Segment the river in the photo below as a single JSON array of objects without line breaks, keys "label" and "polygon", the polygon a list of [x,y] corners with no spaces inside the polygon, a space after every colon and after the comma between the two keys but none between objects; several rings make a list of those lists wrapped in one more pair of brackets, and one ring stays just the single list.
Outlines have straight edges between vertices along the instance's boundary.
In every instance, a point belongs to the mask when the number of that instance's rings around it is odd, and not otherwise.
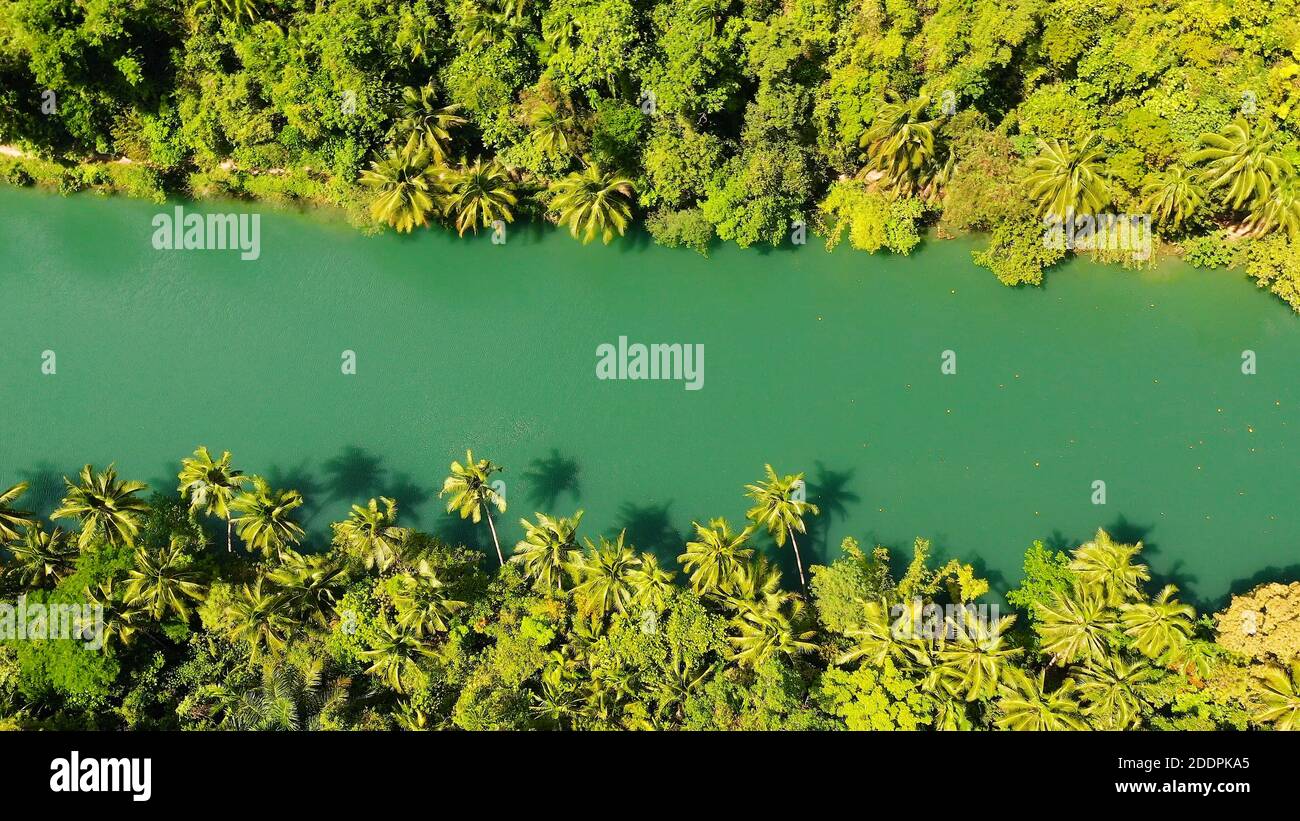
[{"label": "river", "polygon": [[[693,519],[744,516],[743,488],[770,462],[781,472],[803,471],[822,513],[804,547],[805,562],[833,559],[845,534],[892,547],[901,569],[917,536],[933,539],[939,554],[976,562],[999,593],[1018,581],[1023,553],[1034,539],[1071,547],[1102,526],[1125,540],[1141,538],[1157,581],[1172,581],[1203,607],[1254,581],[1296,574],[1300,564],[1296,433],[1300,408],[1300,319],[1237,273],[1198,271],[1175,262],[1141,273],[1074,260],[1049,273],[1043,289],[1008,289],[970,261],[974,240],[930,241],[908,258],[807,246],[768,250],[717,247],[710,257],[654,246],[645,235],[587,247],[548,227],[512,227],[504,244],[437,231],[370,237],[319,216],[261,209],[259,258],[245,262],[236,251],[155,251],[153,217],[174,207],[90,196],[66,197],[0,187],[0,273],[5,297],[0,352],[0,487],[26,478],[45,513],[60,496],[60,475],[114,460],[123,474],[174,493],[179,460],[200,444],[235,452],[237,466],[307,495],[304,522],[317,546],[350,504],[383,494],[399,499],[404,522],[491,549],[487,531],[447,519],[434,496],[450,462],[469,448],[502,464],[509,510],[499,528],[507,549],[521,535],[520,516],[586,510],[581,533],[592,536],[625,527],[636,545],[675,556]],[[597,379],[598,347],[637,342],[704,346],[701,389],[688,391],[686,381]],[[1255,352],[1256,374],[1241,372],[1246,350]],[[940,371],[946,351],[957,372]]]}]

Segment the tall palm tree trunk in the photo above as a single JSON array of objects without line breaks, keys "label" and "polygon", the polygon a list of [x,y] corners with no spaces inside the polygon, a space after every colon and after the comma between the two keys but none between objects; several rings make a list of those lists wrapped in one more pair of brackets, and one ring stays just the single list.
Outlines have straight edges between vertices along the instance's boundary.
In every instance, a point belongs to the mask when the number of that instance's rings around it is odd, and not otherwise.
[{"label": "tall palm tree trunk", "polygon": [[227,519],[227,545],[228,553],[233,551],[233,538],[232,536],[233,524],[229,516]]},{"label": "tall palm tree trunk", "polygon": [[494,543],[499,560],[500,566],[504,567],[504,559],[501,550],[490,511],[487,511],[487,516]]},{"label": "tall palm tree trunk", "polygon": [[796,559],[797,566],[801,584],[801,586],[805,593],[807,588],[799,550],[797,541],[794,535],[793,528],[790,531],[790,537]]}]

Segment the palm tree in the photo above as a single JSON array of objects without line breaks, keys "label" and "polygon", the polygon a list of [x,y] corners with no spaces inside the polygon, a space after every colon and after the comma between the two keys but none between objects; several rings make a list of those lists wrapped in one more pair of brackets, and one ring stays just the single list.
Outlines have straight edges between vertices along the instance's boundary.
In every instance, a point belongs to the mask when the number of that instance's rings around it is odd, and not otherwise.
[{"label": "palm tree", "polygon": [[615,235],[623,235],[631,219],[633,188],[632,181],[619,173],[604,173],[598,165],[593,164],[554,183],[551,188],[554,198],[550,204],[551,210],[557,213],[559,223],[568,225],[572,236],[587,244],[599,233],[604,244],[609,244]]},{"label": "palm tree", "polygon": [[459,235],[463,236],[467,230],[490,226],[496,220],[500,219],[507,223],[513,220],[512,207],[518,202],[507,170],[495,159],[485,164],[480,157],[471,165],[465,165],[450,177],[450,192],[445,199],[445,213],[455,214],[455,224]]},{"label": "palm tree", "polygon": [[1140,660],[1131,664],[1126,663],[1117,656],[1111,655],[1099,663],[1087,665],[1079,671],[1081,682],[1078,689],[1079,695],[1087,704],[1082,713],[1105,729],[1122,730],[1136,728],[1140,723],[1141,698],[1139,694],[1140,687],[1154,679],[1154,671]]},{"label": "palm tree", "polygon": [[134,495],[147,488],[145,483],[130,481],[119,481],[113,464],[97,475],[88,463],[81,470],[77,485],[64,477],[67,493],[58,509],[52,514],[53,518],[71,517],[80,520],[79,546],[83,551],[92,547],[98,538],[112,544],[124,544],[132,547],[139,528],[140,517],[148,508],[147,503]]},{"label": "palm tree", "polygon": [[743,665],[755,667],[777,654],[793,655],[797,653],[814,651],[817,646],[809,640],[816,636],[815,630],[803,629],[805,605],[802,599],[789,597],[776,607],[748,608],[732,620],[732,627],[738,631],[738,635],[728,637],[735,651],[731,659]]},{"label": "palm tree", "polygon": [[486,459],[474,460],[471,450],[467,450],[465,464],[453,460],[450,467],[451,473],[444,481],[439,497],[450,494],[447,512],[458,512],[462,520],[469,517],[477,525],[486,514],[500,566],[505,565],[491,513],[491,507],[495,506],[503,514],[507,508],[506,499],[492,486],[491,475],[504,469]]},{"label": "palm tree", "polygon": [[1204,202],[1204,192],[1197,178],[1183,166],[1175,165],[1156,175],[1142,190],[1143,200],[1140,208],[1152,215],[1157,223],[1176,231]]},{"label": "palm tree", "polygon": [[941,120],[930,118],[928,113],[932,100],[926,93],[908,103],[891,92],[886,95],[886,103],[880,109],[860,139],[859,145],[866,149],[864,173],[881,175],[888,187],[907,193],[924,186],[933,172],[936,151],[934,133]]},{"label": "palm tree", "polygon": [[412,628],[417,636],[424,636],[426,632],[447,632],[450,628],[447,620],[456,612],[468,606],[465,602],[451,599],[447,596],[446,586],[427,562],[422,562],[416,570],[393,577],[386,586],[398,616],[398,627]]},{"label": "palm tree", "polygon": [[1080,581],[1086,585],[1095,586],[1103,592],[1105,605],[1114,607],[1141,597],[1140,583],[1151,579],[1145,564],[1133,564],[1132,560],[1140,553],[1143,544],[1128,545],[1115,543],[1105,531],[1099,529],[1093,540],[1075,549],[1069,567]]},{"label": "palm tree", "polygon": [[1167,585],[1152,603],[1125,604],[1121,609],[1121,617],[1125,634],[1135,639],[1133,646],[1147,658],[1157,658],[1186,642],[1192,633],[1195,608],[1172,599],[1177,592],[1177,586]]},{"label": "palm tree", "polygon": [[103,615],[103,641],[106,647],[114,638],[124,645],[130,645],[138,628],[138,622],[141,611],[127,606],[114,589],[113,579],[111,578],[94,590],[87,590],[87,598],[90,604],[99,608]]},{"label": "palm tree", "polygon": [[459,115],[460,105],[438,106],[436,99],[436,93],[432,82],[419,88],[407,87],[403,89],[397,116],[389,135],[401,141],[409,141],[413,136],[429,154],[435,166],[445,163],[451,137],[450,130],[467,122],[465,118]]},{"label": "palm tree", "polygon": [[698,593],[720,592],[754,551],[745,546],[753,532],[754,527],[747,527],[740,533],[733,533],[730,525],[724,517],[710,520],[707,526],[692,522],[696,532],[696,539],[686,543],[686,552],[676,557],[690,575],[691,588]]},{"label": "palm tree", "polygon": [[304,534],[303,530],[292,518],[292,512],[304,504],[303,496],[296,490],[272,490],[267,481],[259,476],[253,476],[253,491],[244,491],[231,502],[231,509],[242,514],[234,522],[238,534],[250,551],[260,551],[267,557],[299,543]]},{"label": "palm tree", "polygon": [[819,515],[818,506],[796,498],[796,491],[803,487],[803,473],[779,477],[770,464],[765,466],[767,479],[756,484],[746,485],[747,495],[757,503],[745,515],[758,526],[765,527],[772,536],[778,547],[783,547],[788,536],[794,551],[802,588],[806,590],[806,583],[795,532],[806,533],[804,518],[805,514]]},{"label": "palm tree", "polygon": [[263,578],[258,578],[252,586],[245,584],[225,610],[226,636],[233,642],[243,641],[248,644],[252,658],[256,660],[266,653],[277,653],[286,647],[289,635],[295,626],[289,611],[289,600],[279,592],[263,591]]},{"label": "palm tree", "polygon": [[260,0],[195,0],[193,8],[200,12],[211,10],[219,17],[230,20],[237,26],[241,26],[255,22],[261,15]]},{"label": "palm tree", "polygon": [[511,560],[522,565],[526,578],[532,579],[539,590],[564,592],[564,575],[571,572],[579,555],[576,538],[576,531],[584,512],[580,510],[572,518],[554,517],[536,512],[537,523],[521,520],[521,524],[525,529],[525,538],[517,543]]},{"label": "palm tree", "polygon": [[1258,237],[1276,230],[1284,231],[1293,242],[1300,241],[1300,192],[1294,175],[1286,175],[1273,185],[1267,196],[1256,201],[1243,227],[1248,233]]},{"label": "palm tree", "polygon": [[598,544],[586,539],[587,554],[579,557],[575,564],[578,581],[572,592],[578,601],[581,615],[589,615],[601,623],[612,612],[625,613],[635,598],[635,589],[631,573],[642,564],[633,548],[624,544],[625,530],[613,542],[601,536]]},{"label": "palm tree", "polygon": [[343,564],[332,555],[320,555],[304,556],[290,549],[285,549],[280,556],[280,565],[267,573],[266,578],[277,586],[279,595],[284,598],[287,610],[296,618],[314,622],[325,627],[334,613],[334,604],[345,581]]},{"label": "palm tree", "polygon": [[1117,629],[1118,625],[1096,586],[1076,584],[1070,595],[1054,594],[1052,604],[1039,604],[1039,620],[1036,626],[1042,640],[1042,651],[1053,655],[1055,662],[1064,665],[1080,659],[1086,662],[1103,660],[1109,653],[1108,634]]},{"label": "palm tree", "polygon": [[13,563],[6,569],[6,573],[16,578],[20,584],[30,587],[52,586],[74,571],[78,552],[76,548],[68,543],[64,531],[57,527],[46,533],[39,522],[25,529],[22,540],[10,543],[8,548],[12,556]]},{"label": "palm tree", "polygon": [[838,666],[864,659],[871,667],[880,667],[889,659],[902,667],[929,666],[929,647],[919,630],[923,608],[919,600],[903,604],[899,619],[891,618],[891,608],[885,599],[862,602],[862,613],[855,626],[845,630],[845,636],[854,641],[854,646],[835,660]]},{"label": "palm tree", "polygon": [[569,105],[553,103],[539,97],[534,97],[529,100],[524,109],[524,118],[530,128],[534,144],[545,155],[554,157],[567,158],[573,154],[573,146],[569,135],[576,125]]},{"label": "palm tree", "polygon": [[1075,214],[1098,213],[1109,201],[1108,185],[1102,175],[1099,166],[1102,156],[1096,133],[1089,135],[1076,146],[1068,141],[1038,139],[1040,154],[1029,163],[1029,173],[1025,181],[1030,197],[1037,202],[1039,215],[1064,220]]},{"label": "palm tree", "polygon": [[627,578],[634,594],[633,603],[657,612],[664,608],[675,587],[673,581],[677,572],[661,569],[657,556],[645,551],[640,557],[639,564],[628,571]]},{"label": "palm tree", "polygon": [[178,489],[183,498],[188,498],[192,511],[199,511],[225,519],[227,523],[227,540],[228,552],[232,551],[232,529],[229,504],[240,491],[247,480],[242,472],[231,467],[231,453],[225,450],[218,461],[213,460],[206,446],[200,446],[194,453],[194,457],[183,459],[178,478],[180,483]]},{"label": "palm tree", "polygon": [[371,205],[371,213],[374,219],[392,225],[398,232],[409,233],[415,226],[428,226],[428,218],[448,191],[446,168],[433,162],[433,157],[417,135],[412,135],[404,147],[373,163],[361,176],[362,183],[376,190],[376,195]]},{"label": "palm tree", "polygon": [[1242,210],[1255,201],[1267,198],[1275,183],[1294,171],[1288,161],[1275,151],[1276,141],[1272,127],[1262,128],[1253,133],[1248,122],[1239,118],[1216,133],[1205,133],[1201,138],[1203,148],[1192,155],[1190,161],[1207,164],[1202,175],[1206,186],[1211,191],[1223,190],[1224,204],[1234,210]]},{"label": "palm tree", "polygon": [[136,549],[135,568],[128,573],[128,583],[123,596],[126,606],[143,610],[155,621],[160,621],[169,610],[184,622],[190,614],[187,599],[202,600],[205,588],[197,581],[197,574],[189,567],[191,561],[184,548],[184,541],[174,537],[167,547],[152,551],[143,546]]},{"label": "palm tree", "polygon": [[[354,504],[345,520],[330,524],[334,534],[334,542],[350,554],[359,557],[367,569],[376,567],[382,571],[388,570],[398,559],[402,545],[408,535],[407,529],[396,526],[397,504],[395,500],[381,496],[379,500],[371,498],[365,507]],[[384,509],[379,509],[381,501]]]},{"label": "palm tree", "polygon": [[1016,619],[1014,615],[1004,617],[995,625],[984,624],[975,618],[971,610],[962,607],[960,617],[951,620],[948,625],[955,637],[952,641],[944,644],[938,654],[940,677],[950,692],[968,702],[993,697],[1012,658],[1021,652],[1019,648],[1009,646],[1007,632]]},{"label": "palm tree", "polygon": [[482,49],[499,42],[507,43],[512,46],[518,43],[526,31],[527,21],[525,14],[527,0],[466,0],[461,19],[461,36],[470,50]]},{"label": "palm tree", "polygon": [[1256,681],[1263,707],[1254,717],[1257,722],[1271,723],[1276,730],[1289,731],[1300,730],[1300,658],[1293,659],[1288,669],[1272,665],[1265,667],[1257,676]]},{"label": "palm tree", "polygon": [[36,521],[31,512],[17,509],[12,506],[27,490],[29,486],[27,482],[19,482],[0,493],[0,545],[20,538],[22,529],[34,526]]},{"label": "palm tree", "polygon": [[1006,730],[1036,731],[1086,730],[1087,726],[1081,717],[1080,705],[1075,698],[1075,682],[1071,679],[1065,679],[1058,688],[1050,693],[1046,691],[1045,671],[1033,677],[1017,669],[1008,670],[1007,680],[1002,686],[998,706],[1003,716],[996,721],[999,727]]},{"label": "palm tree", "polygon": [[361,653],[362,657],[374,663],[365,672],[378,675],[391,689],[400,694],[410,693],[421,688],[427,680],[427,675],[421,666],[422,659],[436,655],[436,649],[412,629],[392,625],[385,619],[381,622],[379,637],[371,648]]}]

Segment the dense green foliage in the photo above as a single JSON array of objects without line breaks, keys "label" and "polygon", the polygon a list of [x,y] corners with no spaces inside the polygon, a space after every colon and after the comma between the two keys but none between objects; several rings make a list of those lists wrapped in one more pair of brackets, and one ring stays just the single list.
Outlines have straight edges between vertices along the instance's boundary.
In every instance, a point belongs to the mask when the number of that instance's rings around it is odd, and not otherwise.
[{"label": "dense green foliage", "polygon": [[[1066,555],[1036,544],[1027,552],[1023,584],[1006,596],[1021,613],[1008,615],[976,606],[991,592],[974,568],[955,559],[934,568],[929,543],[918,538],[906,568],[895,568],[884,546],[865,553],[851,537],[833,564],[810,566],[806,592],[790,592],[767,554],[805,533],[819,509],[803,496],[802,475],[766,471],[744,490],[755,504],[742,528],[720,519],[698,524],[676,563],[637,549],[623,534],[581,535],[581,516],[534,515],[509,559],[497,548],[492,514],[507,507],[490,480],[498,466],[472,455],[452,464],[441,489],[449,511],[477,523],[482,538],[474,550],[404,526],[392,499],[370,499],[333,526],[330,546],[310,546],[294,517],[302,496],[235,469],[230,455],[201,448],[180,464],[177,491],[142,499],[146,488],[90,466],[69,481],[54,529],[21,508],[24,484],[0,493],[1,613],[34,604],[92,602],[103,607],[103,646],[76,639],[12,636],[0,642],[0,725],[12,728],[267,729],[1175,729],[1300,727],[1300,660],[1289,638],[1299,586],[1269,585],[1219,615],[1219,635],[1167,586],[1152,598],[1140,546],[1116,543],[1104,532]],[[1258,612],[1261,630],[1284,625],[1268,643],[1240,625]]]},{"label": "dense green foliage", "polygon": [[[1237,265],[1300,310],[1300,185],[1300,26],[1295,0],[1016,0],[790,0],[311,0],[137,0],[0,0],[0,139],[26,156],[0,154],[0,176],[18,184],[42,181],[67,191],[89,188],[158,197],[164,192],[327,203],[349,208],[358,222],[406,230],[441,222],[463,234],[523,217],[554,220],[583,240],[610,240],[640,218],[659,242],[706,251],[716,239],[748,245],[788,242],[802,224],[865,251],[911,252],[926,229],[988,232],[990,245],[975,257],[1008,284],[1035,283],[1068,252],[1044,245],[1042,217],[1084,212],[1151,215],[1164,252],[1183,252],[1196,264]],[[1160,255],[1136,259],[1101,248],[1100,257],[1142,266]]]}]

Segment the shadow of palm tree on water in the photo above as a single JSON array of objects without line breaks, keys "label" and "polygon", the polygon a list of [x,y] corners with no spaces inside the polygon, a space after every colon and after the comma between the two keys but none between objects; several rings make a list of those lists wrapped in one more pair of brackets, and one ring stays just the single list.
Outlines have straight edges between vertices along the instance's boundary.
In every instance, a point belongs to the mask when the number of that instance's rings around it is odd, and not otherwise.
[{"label": "shadow of palm tree on water", "polygon": [[529,502],[544,512],[554,513],[560,497],[567,493],[575,504],[580,500],[580,469],[576,461],[562,456],[554,447],[547,457],[532,459],[527,470],[522,473],[522,477],[528,484],[527,498]]}]

